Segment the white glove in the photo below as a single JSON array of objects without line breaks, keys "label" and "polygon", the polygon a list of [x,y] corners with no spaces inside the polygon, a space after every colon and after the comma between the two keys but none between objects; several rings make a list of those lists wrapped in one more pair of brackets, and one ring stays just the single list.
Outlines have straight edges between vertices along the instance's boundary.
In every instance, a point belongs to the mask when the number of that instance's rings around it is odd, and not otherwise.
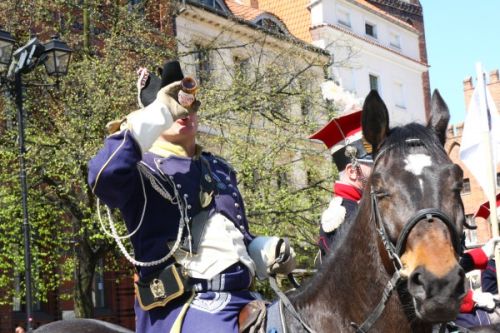
[{"label": "white glove", "polygon": [[293,248],[289,245],[289,251],[290,252],[286,253],[286,243],[282,243],[280,250],[280,254],[277,259],[278,259],[269,269],[270,274],[281,274],[286,275],[290,273],[295,269],[296,265],[295,256],[295,252]]},{"label": "white glove", "polygon": [[158,91],[157,96],[155,102],[159,102],[167,106],[171,114],[174,121],[178,119],[187,117],[189,112],[189,111],[178,103],[175,97],[178,93],[181,88],[181,81],[176,81],[164,87]]},{"label": "white glove", "polygon": [[181,81],[176,81],[164,87],[158,91],[157,96],[153,103],[140,110],[132,112],[126,117],[126,121],[120,123],[120,129],[129,129],[141,147],[142,152],[147,152],[154,142],[160,135],[160,134],[171,126],[175,120],[182,118],[187,117],[190,112],[196,112],[202,103],[195,101],[189,108],[185,108],[178,103],[174,96],[176,96],[181,87]]},{"label": "white glove", "polygon": [[176,81],[164,87],[158,91],[157,96],[155,101],[158,101],[166,105],[169,109],[172,115],[174,121],[178,119],[185,118],[190,113],[196,113],[201,105],[201,103],[199,100],[195,100],[189,107],[183,107],[178,101],[178,96],[181,89],[181,81]]},{"label": "white glove", "polygon": [[258,278],[262,280],[268,277],[269,275],[278,273],[283,274],[289,274],[295,267],[295,253],[290,246],[280,238],[274,237],[258,236],[248,245],[248,251],[250,256],[255,263],[257,279]]},{"label": "white glove", "polygon": [[494,311],[496,304],[495,300],[496,301],[500,300],[499,295],[495,295],[491,293],[487,292],[474,291],[473,294],[472,299],[475,303],[475,307],[482,308],[489,311]]},{"label": "white glove", "polygon": [[500,237],[493,237],[495,238],[491,238],[487,243],[482,246],[482,249],[485,254],[488,258],[492,258],[494,256],[494,252],[495,246],[499,241],[500,243]]}]

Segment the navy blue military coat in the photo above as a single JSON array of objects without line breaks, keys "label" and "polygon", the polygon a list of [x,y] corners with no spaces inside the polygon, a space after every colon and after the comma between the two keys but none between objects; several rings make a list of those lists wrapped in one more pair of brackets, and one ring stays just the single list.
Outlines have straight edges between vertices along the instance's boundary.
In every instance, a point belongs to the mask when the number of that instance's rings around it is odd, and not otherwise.
[{"label": "navy blue military coat", "polygon": [[[238,190],[235,170],[222,159],[205,152],[193,158],[174,155],[163,157],[149,152],[142,154],[140,148],[129,130],[123,130],[106,138],[104,146],[89,163],[89,172],[88,181],[94,193],[108,206],[120,210],[130,233],[141,224],[137,231],[131,238],[135,260],[149,262],[163,258],[170,250],[167,244],[176,240],[181,216],[177,200],[181,199],[181,207],[186,213],[186,223],[202,210],[200,195],[204,190],[202,184],[203,171],[202,158],[206,160],[214,186],[213,198],[208,206],[210,216],[216,213],[223,214],[243,233],[245,245],[249,244],[253,237],[249,232],[242,196]],[[184,318],[183,331],[192,332],[211,331],[210,327],[216,327],[227,332],[237,332],[237,316],[239,309],[255,297],[247,290],[251,283],[251,275],[243,265],[236,264],[227,269],[214,290],[213,282],[202,284],[207,288],[198,292]],[[136,304],[136,332],[168,332],[177,318],[186,299],[170,302],[167,306],[145,311]],[[161,195],[152,185],[151,181],[138,172],[138,163],[148,169],[155,179],[172,197],[177,198],[172,202]],[[162,265],[138,268],[140,276],[146,276],[174,261],[173,257]]]}]

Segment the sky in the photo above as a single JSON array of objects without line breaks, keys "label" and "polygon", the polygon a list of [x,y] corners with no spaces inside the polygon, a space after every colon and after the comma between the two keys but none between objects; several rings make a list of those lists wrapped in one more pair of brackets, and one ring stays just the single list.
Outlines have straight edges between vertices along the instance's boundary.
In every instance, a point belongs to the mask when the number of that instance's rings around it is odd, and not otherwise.
[{"label": "sky", "polygon": [[464,121],[466,109],[463,91],[463,80],[471,75],[475,86],[476,74],[476,63],[480,62],[484,70],[488,73],[493,70],[500,69],[500,0],[420,0],[424,14],[424,21],[428,59],[431,90],[438,89],[441,95],[448,105],[451,115],[450,125]]}]

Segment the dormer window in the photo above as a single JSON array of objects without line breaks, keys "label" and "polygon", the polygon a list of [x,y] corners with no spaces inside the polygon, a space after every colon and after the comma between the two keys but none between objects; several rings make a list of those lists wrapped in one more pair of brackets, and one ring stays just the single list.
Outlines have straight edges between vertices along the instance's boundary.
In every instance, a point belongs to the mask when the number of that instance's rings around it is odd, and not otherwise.
[{"label": "dormer window", "polygon": [[284,30],[278,23],[273,20],[269,18],[262,18],[255,22],[256,25],[273,32],[281,34],[285,34]]},{"label": "dormer window", "polygon": [[225,6],[221,4],[221,1],[217,0],[195,0],[195,2],[197,2],[209,7],[212,7],[218,10],[226,12]]},{"label": "dormer window", "polygon": [[365,34],[373,38],[377,38],[377,29],[376,25],[368,22],[365,22]]}]

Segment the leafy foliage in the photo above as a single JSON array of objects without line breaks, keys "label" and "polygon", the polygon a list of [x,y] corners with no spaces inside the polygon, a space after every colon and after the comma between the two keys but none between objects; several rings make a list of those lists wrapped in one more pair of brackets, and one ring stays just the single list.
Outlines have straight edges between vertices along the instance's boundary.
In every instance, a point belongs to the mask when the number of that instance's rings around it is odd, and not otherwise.
[{"label": "leafy foliage", "polygon": [[[31,226],[32,252],[36,298],[44,302],[48,291],[54,290],[63,282],[76,277],[75,299],[78,316],[91,316],[91,285],[97,259],[106,257],[111,268],[117,263],[112,260],[121,257],[112,241],[103,235],[96,217],[96,201],[86,183],[88,161],[102,144],[106,122],[122,117],[136,108],[135,71],[139,66],[155,67],[176,55],[175,45],[164,29],[173,16],[165,15],[160,26],[147,18],[150,12],[124,5],[119,1],[32,1],[4,0],[0,5],[0,23],[19,40],[27,40],[28,30],[47,37],[56,32],[74,48],[69,75],[61,80],[59,89],[31,86],[25,91],[26,137],[26,154],[29,222]],[[237,171],[253,233],[257,235],[277,235],[289,237],[294,245],[302,268],[312,267],[320,213],[329,199],[332,170],[325,153],[305,139],[318,128],[318,121],[328,119],[336,110],[330,105],[324,105],[320,95],[322,61],[306,58],[300,43],[282,51],[266,52],[265,41],[256,39],[236,48],[252,61],[238,66],[222,57],[215,72],[205,73],[207,78],[198,96],[203,103],[200,120],[210,131],[205,130],[200,136],[200,143],[228,159]],[[12,289],[14,277],[24,275],[21,197],[19,179],[16,112],[7,88],[0,105],[0,268],[0,290],[0,304],[11,303],[14,296],[22,298],[23,284],[18,292]],[[209,54],[213,57],[235,47],[215,40],[209,43]],[[22,77],[26,83],[47,80],[41,68]],[[199,65],[191,52],[178,54],[187,65]],[[195,45],[183,45],[192,51]]]},{"label": "leafy foliage", "polygon": [[[280,52],[263,48],[263,41],[254,40],[240,47],[239,53],[249,56],[240,66],[225,62],[224,55],[210,74],[210,80],[203,85],[200,98],[204,104],[200,113],[201,123],[207,126],[211,134],[201,136],[201,141],[228,160],[236,169],[246,204],[246,211],[251,224],[251,231],[256,235],[272,235],[290,237],[295,248],[302,268],[311,268],[317,249],[316,244],[319,216],[329,198],[331,191],[325,187],[332,172],[330,164],[306,138],[318,128],[318,119],[331,112],[330,107],[322,101],[320,94],[322,63],[316,59],[311,60],[306,57],[299,44]],[[215,63],[218,50],[229,48],[227,44],[212,42],[210,53]]]},{"label": "leafy foliage", "polygon": [[[80,301],[91,305],[91,285],[96,262],[107,254],[110,266],[118,256],[113,241],[103,235],[95,214],[95,199],[87,185],[87,162],[96,152],[106,134],[105,125],[109,120],[120,118],[135,107],[135,68],[159,63],[167,57],[172,57],[172,49],[155,47],[155,45],[169,45],[171,40],[149,22],[127,7],[119,4],[105,6],[85,1],[80,5],[37,1],[37,6],[19,1],[6,1],[0,4],[0,12],[11,15],[3,25],[21,41],[26,39],[25,32],[19,32],[23,26],[39,33],[40,39],[57,31],[74,49],[69,75],[61,79],[59,90],[31,84],[46,81],[55,82],[43,74],[43,66],[22,77],[26,87],[24,95],[25,130],[27,151],[25,155],[28,186],[28,213],[31,229],[33,272],[35,298],[45,302],[48,290],[54,290],[64,281],[76,278],[77,290],[85,290],[86,295],[76,294],[77,315],[88,316],[93,315],[87,305],[79,306]],[[0,270],[7,273],[0,276],[0,289],[7,291],[0,294],[0,304],[11,303],[14,296],[22,299],[25,286],[21,284],[18,295],[12,287],[14,277],[20,276],[23,281],[24,269],[21,197],[19,179],[16,108],[12,102],[13,90],[6,86],[1,108],[0,165],[1,170],[0,211]],[[93,47],[90,51],[83,48],[82,18],[87,11],[95,18],[89,30]],[[74,255],[77,260],[65,260]]]}]

